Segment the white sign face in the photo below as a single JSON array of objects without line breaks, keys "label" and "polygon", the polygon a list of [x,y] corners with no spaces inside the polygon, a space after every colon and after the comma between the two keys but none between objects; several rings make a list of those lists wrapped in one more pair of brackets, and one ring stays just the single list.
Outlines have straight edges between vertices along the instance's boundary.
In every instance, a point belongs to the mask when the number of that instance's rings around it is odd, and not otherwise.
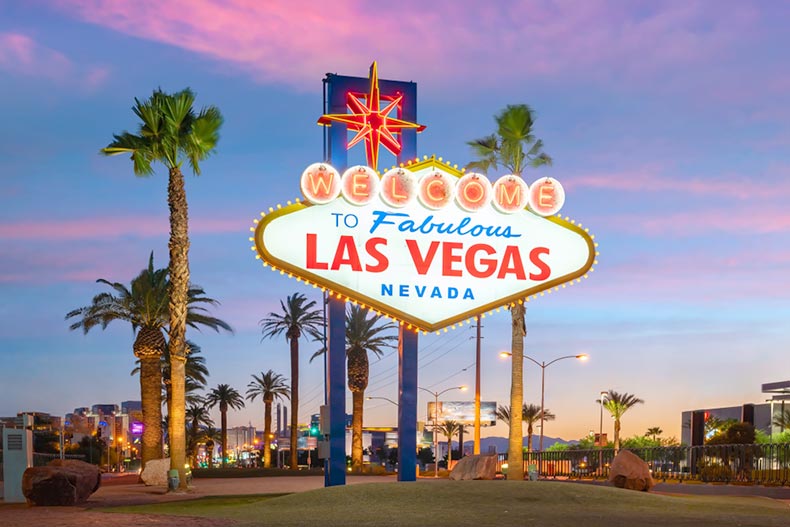
[{"label": "white sign face", "polygon": [[[508,215],[491,204],[472,212],[458,205],[456,201],[438,210],[428,207],[418,199],[405,206],[393,207],[378,195],[362,204],[352,204],[342,195],[324,204],[294,204],[266,216],[259,223],[255,233],[256,249],[265,262],[310,282],[323,286],[422,330],[433,331],[580,277],[590,269],[595,255],[594,242],[584,230],[558,218],[544,218],[524,208]],[[457,181],[460,173],[432,159],[409,167],[418,180],[424,177]]]}]

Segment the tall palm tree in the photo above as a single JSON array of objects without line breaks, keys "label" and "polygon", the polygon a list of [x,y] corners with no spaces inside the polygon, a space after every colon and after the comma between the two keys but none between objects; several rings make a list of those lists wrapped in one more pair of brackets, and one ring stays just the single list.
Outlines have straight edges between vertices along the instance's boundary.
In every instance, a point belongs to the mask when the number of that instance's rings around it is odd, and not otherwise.
[{"label": "tall palm tree", "polygon": [[645,437],[651,437],[654,441],[658,441],[659,436],[663,433],[663,430],[659,427],[649,427],[645,433]]},{"label": "tall palm tree", "polygon": [[190,459],[190,464],[193,468],[197,466],[197,446],[198,442],[202,436],[202,428],[215,425],[209,414],[208,408],[203,404],[191,404],[186,410],[188,447],[188,456]]},{"label": "tall palm tree", "polygon": [[[444,434],[447,438],[448,446],[448,451],[447,468],[449,471],[451,467],[452,453],[452,440],[453,436],[459,433],[460,429],[460,424],[453,420],[446,420],[439,426],[438,430]],[[438,458],[438,452],[437,455]]]},{"label": "tall palm tree", "polygon": [[118,320],[130,323],[136,336],[133,346],[133,353],[140,362],[140,382],[143,428],[141,451],[141,461],[143,468],[149,460],[162,458],[162,442],[161,379],[160,358],[166,343],[162,330],[168,322],[167,269],[154,269],[153,256],[151,252],[148,264],[131,282],[130,286],[98,278],[97,283],[109,286],[113,292],[102,292],[95,296],[90,305],[73,310],[66,314],[66,319],[77,319],[69,326],[70,330],[82,329],[85,334],[97,325],[104,329],[113,321]]},{"label": "tall palm tree", "polygon": [[179,470],[180,488],[187,489],[185,461],[186,453],[185,422],[185,361],[188,351],[185,338],[187,319],[187,304],[190,274],[189,267],[188,205],[181,166],[187,160],[195,176],[200,174],[200,162],[208,157],[215,149],[223,119],[218,109],[213,105],[194,112],[195,94],[188,88],[172,94],[157,90],[145,101],[136,100],[132,110],[140,120],[138,135],[126,131],[113,136],[113,141],[100,151],[106,155],[130,154],[136,176],[149,176],[154,173],[152,162],[162,163],[168,169],[168,200],[170,229],[169,242],[169,271],[171,282],[169,300],[169,341],[171,348],[171,361],[173,394],[170,407],[171,469]]},{"label": "tall palm tree", "polygon": [[[634,395],[626,393],[620,393],[610,389],[605,395],[605,399],[602,406],[610,413],[614,420],[614,450],[615,454],[619,451],[620,445],[620,441],[621,419],[624,413],[637,404],[641,404],[645,402]],[[596,403],[600,404],[602,400],[598,399]]]},{"label": "tall palm tree", "polygon": [[387,322],[382,324],[383,315],[374,315],[368,318],[368,310],[352,304],[346,314],[346,345],[348,380],[348,386],[352,394],[352,447],[351,452],[352,470],[358,471],[362,469],[363,461],[363,448],[362,435],[365,394],[369,379],[369,352],[376,356],[381,356],[386,349],[393,347],[392,342],[399,338],[395,335],[382,335],[382,333],[396,328],[395,324]]},{"label": "tall palm tree", "polygon": [[226,450],[227,444],[227,413],[229,409],[241,409],[244,405],[244,400],[237,390],[227,384],[219,384],[218,386],[209,391],[205,398],[206,404],[212,408],[218,405],[221,416],[221,432],[222,454],[222,467],[226,467],[227,454]]},{"label": "tall palm tree", "polygon": [[[141,459],[143,467],[149,460],[162,458],[162,370],[160,361],[168,346],[162,331],[169,323],[169,292],[168,269],[154,269],[153,252],[149,257],[148,266],[133,279],[128,287],[123,284],[102,279],[96,282],[109,286],[113,292],[104,292],[95,296],[90,305],[73,310],[66,314],[66,319],[77,319],[70,326],[71,330],[82,329],[85,334],[97,325],[104,329],[114,320],[129,322],[137,334],[132,350],[139,363],[143,425]],[[205,291],[198,286],[192,285],[188,292],[187,323],[192,327],[204,326],[218,331],[222,329],[232,331],[229,325],[220,319],[210,316],[204,305],[211,306],[218,305],[217,301],[205,296]]]},{"label": "tall palm tree", "polygon": [[[382,335],[381,333],[398,327],[391,322],[379,324],[383,319],[383,315],[375,315],[368,318],[368,310],[356,305],[350,305],[346,313],[346,345],[348,384],[349,389],[352,393],[352,432],[351,465],[353,471],[361,470],[363,463],[363,447],[362,436],[365,393],[369,379],[369,353],[379,356],[383,355],[386,349],[395,347],[391,343],[398,340],[397,335]],[[312,355],[311,360],[325,353],[325,348]]]},{"label": "tall palm tree", "polygon": [[272,406],[275,399],[289,397],[289,389],[285,377],[277,373],[270,369],[265,373],[258,375],[252,374],[253,381],[248,384],[248,388],[246,392],[246,399],[252,401],[259,395],[264,404],[264,442],[263,446],[264,462],[264,468],[269,468],[271,465],[271,443],[272,435],[271,431],[272,411]]},{"label": "tall palm tree", "polygon": [[323,316],[320,310],[314,309],[316,302],[310,301],[299,292],[287,297],[286,302],[280,301],[281,313],[272,312],[266,317],[260,321],[262,328],[263,338],[271,338],[284,334],[290,346],[291,378],[290,399],[291,404],[290,449],[290,466],[292,470],[298,470],[297,440],[298,435],[299,381],[299,338],[306,332],[310,334],[317,334],[323,325]]},{"label": "tall palm tree", "polygon": [[[466,143],[471,147],[476,159],[468,164],[465,168],[479,170],[486,174],[490,169],[497,169],[501,167],[513,175],[521,176],[527,167],[538,167],[551,164],[551,158],[543,152],[543,142],[535,137],[533,133],[534,115],[529,105],[509,105],[495,117],[497,127],[494,134]],[[510,406],[515,409],[523,406],[523,367],[524,337],[526,336],[525,307],[520,299],[511,306],[512,325],[511,330],[511,355],[512,359]],[[521,414],[513,411],[510,423],[508,455],[509,459],[521,459],[523,443]],[[520,462],[508,470],[513,479],[523,479],[523,467]]]},{"label": "tall palm tree", "polygon": [[[541,415],[540,406],[538,405],[524,403],[522,406],[522,423],[526,423],[528,427],[527,431],[528,437],[527,447],[528,451],[532,451],[533,428],[535,423],[541,420]],[[505,423],[510,423],[510,407],[499,405],[495,413],[497,418]],[[554,420],[556,416],[547,409],[545,409],[544,421]]]}]

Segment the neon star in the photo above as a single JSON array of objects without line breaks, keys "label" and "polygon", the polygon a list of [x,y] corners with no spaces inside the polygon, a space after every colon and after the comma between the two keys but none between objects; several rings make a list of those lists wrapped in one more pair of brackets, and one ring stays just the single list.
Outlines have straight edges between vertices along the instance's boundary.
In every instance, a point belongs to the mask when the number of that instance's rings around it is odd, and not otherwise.
[{"label": "neon star", "polygon": [[389,116],[394,109],[398,108],[402,99],[402,94],[384,98],[391,101],[382,109],[377,72],[377,63],[373,62],[370,75],[370,90],[368,94],[361,97],[349,92],[347,96],[347,106],[351,113],[343,114],[325,114],[318,120],[318,124],[329,125],[333,122],[337,122],[345,124],[348,130],[357,132],[355,136],[348,142],[347,150],[364,140],[366,145],[366,157],[368,165],[375,170],[377,167],[379,147],[383,146],[391,153],[396,156],[401,152],[402,145],[395,135],[400,134],[403,129],[415,129],[420,133],[426,126]]}]

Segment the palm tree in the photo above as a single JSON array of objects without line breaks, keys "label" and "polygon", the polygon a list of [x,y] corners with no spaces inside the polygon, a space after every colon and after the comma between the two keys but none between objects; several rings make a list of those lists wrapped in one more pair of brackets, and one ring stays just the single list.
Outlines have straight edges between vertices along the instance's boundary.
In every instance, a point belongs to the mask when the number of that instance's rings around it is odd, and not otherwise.
[{"label": "palm tree", "polygon": [[[447,469],[450,470],[451,468],[452,452],[452,437],[460,432],[460,424],[453,420],[445,420],[439,427],[439,431],[443,433],[447,438],[448,446],[448,450]],[[438,452],[437,455],[438,458]]]},{"label": "palm tree", "polygon": [[186,455],[185,420],[185,361],[188,351],[185,339],[189,282],[190,278],[189,265],[188,207],[181,165],[187,160],[195,176],[200,174],[200,162],[209,156],[214,150],[219,138],[219,129],[223,120],[219,110],[213,106],[201,109],[197,114],[193,108],[195,96],[188,88],[173,94],[164,93],[161,89],[155,90],[149,99],[141,101],[136,98],[132,111],[140,120],[139,131],[137,135],[125,131],[119,135],[114,134],[113,141],[100,151],[106,155],[130,154],[136,176],[151,176],[154,172],[151,163],[160,162],[168,169],[168,197],[170,232],[169,239],[169,272],[171,282],[169,300],[169,340],[171,348],[171,361],[173,394],[170,407],[171,468],[179,471],[180,488],[186,489],[185,459]]},{"label": "palm tree", "polygon": [[[206,377],[210,376],[205,363],[205,357],[201,356],[202,348],[191,340],[187,340],[187,345],[189,349],[185,366],[185,386],[186,402],[189,406],[201,403],[203,398],[196,392],[202,391],[206,388],[207,382]],[[170,365],[169,348],[166,344],[161,359],[162,385],[162,399],[168,406],[171,399]],[[137,366],[132,370],[131,375],[133,376],[140,373],[139,358],[136,362]]]},{"label": "palm tree", "polygon": [[[363,454],[362,435],[365,394],[369,379],[369,352],[377,356],[381,356],[387,348],[395,347],[391,343],[399,338],[395,335],[381,335],[382,332],[397,328],[395,324],[391,323],[379,324],[384,315],[374,315],[368,319],[368,310],[356,305],[350,305],[346,315],[346,344],[348,383],[349,389],[352,393],[352,435],[351,464],[352,470],[357,471],[361,470],[363,463]],[[325,348],[313,354],[310,360],[326,352]]]},{"label": "palm tree", "polygon": [[[522,407],[522,419],[527,425],[527,434],[528,438],[527,447],[528,451],[532,451],[533,428],[535,423],[541,421],[541,409],[539,405],[525,403]],[[543,421],[552,421],[557,417],[548,409],[543,409]]]},{"label": "palm tree", "polygon": [[271,431],[272,409],[272,404],[276,398],[289,398],[289,390],[284,377],[270,369],[265,373],[258,375],[252,374],[253,381],[248,384],[248,388],[246,394],[246,399],[251,401],[260,396],[265,406],[264,419],[264,442],[263,446],[264,460],[264,468],[269,468],[271,465],[271,441],[272,435]]},{"label": "palm tree", "polygon": [[[621,421],[622,415],[632,407],[638,404],[644,403],[644,401],[631,394],[625,393],[619,393],[609,389],[604,398],[603,407],[609,412],[614,419],[614,453],[618,453],[620,446],[620,437]],[[601,404],[600,398],[596,403]]]},{"label": "palm tree", "polygon": [[262,328],[263,338],[270,338],[284,334],[290,346],[291,374],[290,400],[291,404],[290,449],[290,466],[292,470],[298,470],[297,442],[298,428],[298,419],[299,363],[299,338],[306,332],[316,335],[323,325],[323,316],[320,310],[314,309],[316,301],[308,301],[306,297],[299,292],[287,297],[286,302],[280,301],[282,313],[272,312],[265,318],[260,321]]},{"label": "palm tree", "polygon": [[[538,405],[524,403],[522,406],[522,423],[526,423],[528,427],[527,430],[528,438],[527,447],[528,451],[532,451],[533,425],[541,419],[541,415],[540,406]],[[499,405],[495,413],[497,418],[505,423],[510,423],[510,407]],[[547,409],[545,409],[544,421],[554,420],[556,416]],[[522,442],[523,445],[523,437]]]},{"label": "palm tree", "polygon": [[650,427],[652,428],[648,428],[644,435],[646,437],[652,437],[653,441],[658,441],[658,437],[663,433],[663,430],[659,427]]},{"label": "palm tree", "polygon": [[221,441],[221,432],[212,426],[207,426],[202,432],[201,440],[204,441],[208,459],[208,468],[213,469],[214,453],[214,448],[217,441]]},{"label": "palm tree", "polygon": [[160,358],[166,344],[162,329],[167,325],[167,269],[154,269],[152,252],[147,266],[131,282],[130,287],[100,278],[96,282],[109,286],[114,292],[103,292],[95,296],[90,305],[73,310],[66,314],[66,319],[78,319],[69,326],[70,330],[82,329],[85,334],[96,326],[107,327],[110,322],[117,320],[129,322],[136,336],[133,346],[133,353],[140,362],[140,381],[143,429],[141,451],[141,461],[143,468],[149,460],[162,458],[161,403],[161,379]]},{"label": "palm tree", "polygon": [[[95,296],[90,305],[73,310],[66,314],[66,319],[78,319],[69,326],[71,330],[82,329],[84,333],[97,326],[104,329],[114,320],[129,322],[137,334],[132,350],[139,363],[143,425],[141,460],[143,468],[148,461],[162,457],[162,377],[161,358],[168,346],[162,331],[169,322],[168,292],[169,288],[168,269],[154,269],[153,253],[150,253],[148,265],[131,282],[129,287],[117,282],[100,279],[96,282],[109,286],[113,292],[104,292]],[[213,306],[219,304],[216,300],[206,297],[203,289],[193,285],[188,290],[187,323],[192,327],[206,326],[217,331],[221,329],[232,331],[229,325],[220,319],[210,316],[202,305]]]},{"label": "palm tree", "polygon": [[204,404],[191,404],[186,411],[186,418],[188,422],[187,439],[188,437],[188,455],[190,459],[190,464],[193,468],[197,466],[197,445],[202,433],[201,426],[213,426],[214,424],[209,414],[208,409]]},{"label": "palm tree", "polygon": [[[527,167],[538,167],[551,164],[551,158],[542,151],[543,143],[533,135],[534,116],[530,106],[522,105],[509,105],[495,117],[497,128],[494,134],[467,143],[472,149],[476,159],[468,164],[465,168],[479,170],[485,173],[500,166],[512,174],[521,176]],[[524,339],[526,335],[525,308],[523,301],[519,300],[511,305],[512,326],[511,331],[511,351],[512,361],[510,406],[515,409],[523,406],[523,363]],[[509,459],[521,459],[523,443],[521,414],[513,412],[510,423],[508,455]],[[512,478],[518,480],[523,479],[523,465],[517,462],[509,471]]]},{"label": "palm tree", "polygon": [[207,405],[212,408],[218,405],[221,416],[221,432],[222,454],[222,468],[226,466],[227,455],[226,451],[227,443],[227,413],[230,408],[239,410],[244,406],[244,400],[237,390],[227,384],[220,384],[206,395],[205,400]]}]

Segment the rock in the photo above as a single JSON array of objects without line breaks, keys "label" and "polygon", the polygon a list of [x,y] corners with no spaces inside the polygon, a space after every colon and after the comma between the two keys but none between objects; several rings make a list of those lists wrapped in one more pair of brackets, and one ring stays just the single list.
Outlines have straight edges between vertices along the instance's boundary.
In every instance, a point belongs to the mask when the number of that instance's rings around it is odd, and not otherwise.
[{"label": "rock", "polygon": [[141,478],[144,484],[148,486],[168,486],[168,472],[170,468],[170,458],[162,458],[148,461],[141,473]]},{"label": "rock", "polygon": [[647,491],[655,485],[648,466],[641,458],[627,450],[621,450],[615,457],[611,463],[608,481],[617,487],[632,490]]},{"label": "rock", "polygon": [[58,459],[43,467],[30,467],[24,472],[22,482],[22,491],[29,504],[47,506],[69,506],[85,502],[99,487],[101,482],[100,472],[97,466],[77,460],[62,460]]},{"label": "rock", "polygon": [[497,458],[496,454],[487,454],[483,455],[476,455],[466,456],[457,462],[450,474],[449,478],[452,480],[494,480],[496,472],[496,462]]},{"label": "rock", "polygon": [[70,506],[77,503],[76,480],[77,476],[58,469],[57,467],[43,466],[45,467],[32,467],[25,470],[22,480],[22,491],[28,503],[41,506]]},{"label": "rock", "polygon": [[86,501],[90,495],[97,491],[101,484],[101,474],[99,468],[95,465],[78,460],[66,459],[63,460],[57,459],[50,462],[48,466],[54,467],[58,467],[63,471],[77,476],[76,482],[77,504]]}]

